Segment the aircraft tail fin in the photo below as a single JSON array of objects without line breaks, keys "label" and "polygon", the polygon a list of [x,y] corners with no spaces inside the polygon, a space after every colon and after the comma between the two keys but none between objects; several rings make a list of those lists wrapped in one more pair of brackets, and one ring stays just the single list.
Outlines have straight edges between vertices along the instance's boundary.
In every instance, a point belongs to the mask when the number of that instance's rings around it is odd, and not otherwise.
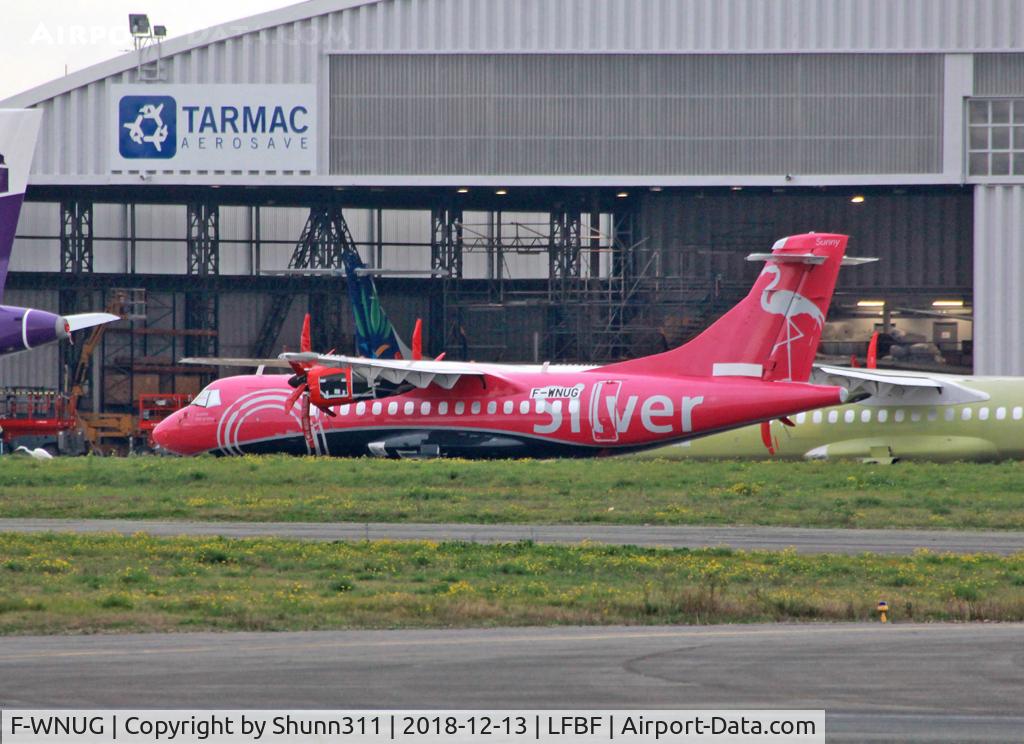
[{"label": "aircraft tail fin", "polygon": [[[848,239],[846,235],[810,233],[784,238],[776,242],[770,254],[752,254],[747,260],[764,260],[766,264],[750,292],[745,298],[693,340],[675,349],[655,355],[610,365],[602,369],[613,371],[630,371],[671,376],[741,376],[773,381],[808,381]],[[861,259],[846,259],[849,264]]]},{"label": "aircraft tail fin", "polygon": [[412,352],[400,338],[382,306],[372,276],[361,271],[365,266],[358,254],[353,251],[343,254],[347,286],[354,315],[356,331],[356,348],[358,355],[368,358],[401,359],[413,359]]},{"label": "aircraft tail fin", "polygon": [[0,299],[5,285],[18,220],[24,197],[42,115],[41,110],[0,110]]}]

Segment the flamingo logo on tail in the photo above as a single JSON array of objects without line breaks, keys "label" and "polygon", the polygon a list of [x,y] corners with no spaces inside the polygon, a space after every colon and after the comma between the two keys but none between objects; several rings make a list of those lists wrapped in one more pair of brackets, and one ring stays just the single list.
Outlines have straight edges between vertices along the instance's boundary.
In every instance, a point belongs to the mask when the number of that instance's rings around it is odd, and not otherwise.
[{"label": "flamingo logo on tail", "polygon": [[789,376],[785,380],[792,381],[792,344],[806,336],[792,319],[801,315],[809,315],[820,328],[825,323],[825,316],[817,304],[797,292],[789,290],[775,290],[781,279],[781,273],[778,265],[767,265],[761,274],[773,274],[773,279],[763,288],[760,300],[762,309],[767,313],[784,317],[786,330],[785,337],[773,346],[771,354],[775,353],[778,348],[784,346],[786,351]]}]

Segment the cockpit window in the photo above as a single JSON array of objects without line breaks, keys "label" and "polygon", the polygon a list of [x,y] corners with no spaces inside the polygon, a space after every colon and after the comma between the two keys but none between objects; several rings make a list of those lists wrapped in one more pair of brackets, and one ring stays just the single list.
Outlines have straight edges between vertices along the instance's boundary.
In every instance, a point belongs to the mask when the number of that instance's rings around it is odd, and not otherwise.
[{"label": "cockpit window", "polygon": [[207,388],[196,396],[191,405],[206,408],[221,406],[220,390]]}]

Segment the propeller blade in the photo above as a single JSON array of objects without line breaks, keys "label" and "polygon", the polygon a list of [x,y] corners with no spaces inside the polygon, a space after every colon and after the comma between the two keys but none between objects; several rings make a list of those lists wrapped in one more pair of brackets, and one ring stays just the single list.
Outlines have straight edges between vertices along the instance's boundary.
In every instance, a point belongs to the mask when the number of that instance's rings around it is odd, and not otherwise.
[{"label": "propeller blade", "polygon": [[332,417],[336,417],[337,414],[328,406],[324,406],[316,404],[317,408],[324,413]]},{"label": "propeller blade", "polygon": [[763,421],[760,425],[761,438],[764,445],[772,456],[775,454],[775,449],[773,445],[770,426],[770,421]]},{"label": "propeller blade", "polygon": [[875,369],[877,365],[877,357],[879,332],[875,331],[871,337],[867,353],[866,366],[869,369]]},{"label": "propeller blade", "polygon": [[316,450],[311,428],[310,411],[310,396],[307,394],[304,399],[302,422],[302,426],[304,435],[309,454],[315,454]]},{"label": "propeller blade", "polygon": [[304,318],[300,340],[300,352],[308,352],[312,351],[310,326],[311,318],[309,313],[306,313]]},{"label": "propeller blade", "polygon": [[284,404],[284,409],[286,413],[290,412],[301,395],[306,392],[308,386],[304,381],[295,388],[295,389]]},{"label": "propeller blade", "polygon": [[422,319],[417,317],[412,337],[412,356],[413,360],[421,360],[423,357],[422,334]]},{"label": "propeller blade", "polygon": [[788,417],[782,417],[779,419],[786,427],[795,427],[795,423]]}]

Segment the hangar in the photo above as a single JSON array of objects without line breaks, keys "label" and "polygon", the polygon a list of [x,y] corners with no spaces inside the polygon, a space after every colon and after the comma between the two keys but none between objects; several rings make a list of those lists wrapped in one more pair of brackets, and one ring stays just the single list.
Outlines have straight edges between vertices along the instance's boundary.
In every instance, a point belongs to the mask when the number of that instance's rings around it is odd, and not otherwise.
[{"label": "hangar", "polygon": [[[312,0],[142,48],[2,101],[1,107],[38,107],[46,112],[8,280],[8,301],[73,310],[105,306],[116,289],[130,319],[106,335],[93,360],[90,403],[94,410],[128,407],[142,391],[197,392],[204,377],[176,362],[183,355],[264,356],[294,346],[302,312],[313,311],[316,347],[350,349],[353,330],[343,288],[335,277],[275,275],[278,270],[338,267],[344,250],[356,248],[375,271],[384,304],[402,333],[423,317],[429,351],[478,360],[607,360],[651,352],[684,340],[735,300],[757,271],[742,258],[785,234],[813,230],[849,232],[853,254],[879,256],[881,263],[843,274],[825,344],[840,355],[862,351],[873,328],[893,326],[939,346],[943,363],[985,374],[1024,374],[1022,219],[1024,200],[1024,8],[1016,2],[819,0]],[[54,348],[0,362],[3,384],[61,388],[79,350]]]}]

